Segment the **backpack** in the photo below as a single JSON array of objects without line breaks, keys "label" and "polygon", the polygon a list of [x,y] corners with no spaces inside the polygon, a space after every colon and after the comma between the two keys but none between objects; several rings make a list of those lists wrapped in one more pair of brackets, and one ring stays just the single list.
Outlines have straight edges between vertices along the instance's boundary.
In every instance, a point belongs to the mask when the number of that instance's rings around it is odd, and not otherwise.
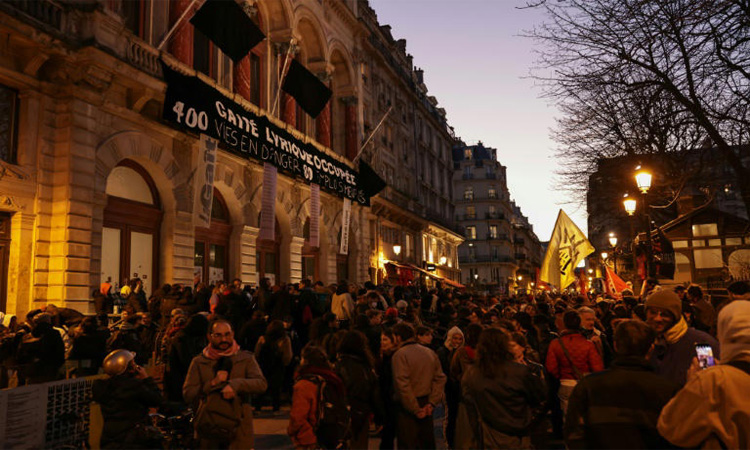
[{"label": "backpack", "polygon": [[348,448],[350,436],[351,409],[347,402],[346,395],[339,395],[334,386],[330,385],[323,377],[316,375],[309,375],[304,378],[312,382],[318,386],[318,419],[314,429],[315,434],[320,448],[327,449],[343,449]]},{"label": "backpack", "polygon": [[197,410],[194,421],[194,425],[196,432],[201,439],[205,439],[227,443],[233,441],[241,424],[242,413],[240,400],[236,395],[233,399],[227,400],[223,398],[221,391],[228,383],[222,383],[212,388],[206,398],[201,401]]}]

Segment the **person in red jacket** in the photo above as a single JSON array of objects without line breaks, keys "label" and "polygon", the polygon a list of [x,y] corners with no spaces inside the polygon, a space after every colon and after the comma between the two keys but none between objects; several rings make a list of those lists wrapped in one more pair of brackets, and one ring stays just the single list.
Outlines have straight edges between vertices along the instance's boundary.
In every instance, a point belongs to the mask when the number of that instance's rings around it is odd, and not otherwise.
[{"label": "person in red jacket", "polygon": [[567,409],[568,400],[575,386],[584,374],[604,370],[603,361],[594,344],[586,339],[580,332],[581,324],[580,314],[572,310],[565,313],[563,319],[565,329],[561,334],[560,338],[552,341],[549,347],[546,362],[546,367],[549,373],[560,381],[560,386],[558,394],[563,415]]}]

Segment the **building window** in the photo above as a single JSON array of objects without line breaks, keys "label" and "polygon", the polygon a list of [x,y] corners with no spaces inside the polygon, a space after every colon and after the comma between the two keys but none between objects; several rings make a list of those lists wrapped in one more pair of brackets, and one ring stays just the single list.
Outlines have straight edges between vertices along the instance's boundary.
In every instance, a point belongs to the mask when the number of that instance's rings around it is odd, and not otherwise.
[{"label": "building window", "polygon": [[497,239],[498,233],[498,229],[497,225],[490,225],[489,228],[489,237],[492,239]]},{"label": "building window", "polygon": [[16,91],[0,84],[0,160],[10,163],[16,163],[18,116],[18,95]]},{"label": "building window", "polygon": [[463,178],[466,179],[472,179],[473,177],[473,167],[471,166],[466,166],[464,167],[464,171]]},{"label": "building window", "polygon": [[684,240],[679,240],[681,241],[674,241],[673,244],[673,248],[687,248],[688,246],[688,241]]},{"label": "building window", "polygon": [[694,237],[709,236],[718,236],[718,227],[716,223],[710,223],[708,224],[696,224],[692,225],[692,232]]},{"label": "building window", "polygon": [[250,57],[250,101],[257,106],[261,106],[261,60],[260,56],[252,52],[249,57]]},{"label": "building window", "polygon": [[467,227],[466,228],[466,238],[470,240],[476,240],[476,227],[474,226],[469,226]]},{"label": "building window", "polygon": [[488,188],[488,197],[492,199],[496,199],[497,197],[497,192],[494,186]]},{"label": "building window", "polygon": [[472,158],[472,151],[470,148],[466,148],[465,150],[464,148],[464,159],[467,160],[471,160]]},{"label": "building window", "polygon": [[468,220],[475,219],[476,217],[476,213],[475,206],[471,205],[473,206],[467,206],[466,209],[466,219]]},{"label": "building window", "polygon": [[471,186],[469,186],[465,188],[464,197],[465,200],[473,200],[474,198],[474,194],[473,187]]},{"label": "building window", "polygon": [[704,269],[719,268],[723,267],[722,254],[721,249],[703,249],[699,250],[694,250],[695,269]]},{"label": "building window", "polygon": [[725,242],[727,246],[737,245],[741,245],[742,243],[742,239],[740,238],[726,238]]},{"label": "building window", "polygon": [[494,171],[492,167],[491,166],[487,166],[486,169],[486,177],[492,179],[490,178],[494,178]]}]

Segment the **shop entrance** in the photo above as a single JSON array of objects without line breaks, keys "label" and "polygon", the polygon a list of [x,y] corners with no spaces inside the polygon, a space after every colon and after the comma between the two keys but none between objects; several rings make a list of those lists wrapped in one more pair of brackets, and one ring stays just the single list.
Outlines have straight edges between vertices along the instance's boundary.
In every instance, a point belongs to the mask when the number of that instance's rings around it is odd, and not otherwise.
[{"label": "shop entrance", "polygon": [[194,283],[202,282],[209,286],[219,281],[232,281],[228,279],[229,243],[231,232],[228,210],[224,199],[218,191],[214,189],[211,216],[210,228],[196,227],[195,232]]}]

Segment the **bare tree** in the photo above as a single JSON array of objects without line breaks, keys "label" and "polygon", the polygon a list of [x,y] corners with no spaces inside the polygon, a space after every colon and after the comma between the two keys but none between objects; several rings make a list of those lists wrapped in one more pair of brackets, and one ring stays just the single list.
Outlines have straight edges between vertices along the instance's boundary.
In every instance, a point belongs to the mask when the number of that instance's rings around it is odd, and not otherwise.
[{"label": "bare tree", "polygon": [[538,68],[543,75],[537,75],[546,85],[545,93],[559,105],[564,114],[553,136],[560,145],[559,154],[563,159],[563,182],[571,186],[584,183],[598,159],[617,156],[660,153],[665,154],[696,148],[700,142],[709,142],[733,171],[738,189],[746,207],[750,212],[750,168],[744,166],[738,147],[747,144],[750,133],[750,31],[748,0],[569,0],[565,1],[540,1],[528,7],[545,9],[547,21],[527,34],[542,43]]}]

